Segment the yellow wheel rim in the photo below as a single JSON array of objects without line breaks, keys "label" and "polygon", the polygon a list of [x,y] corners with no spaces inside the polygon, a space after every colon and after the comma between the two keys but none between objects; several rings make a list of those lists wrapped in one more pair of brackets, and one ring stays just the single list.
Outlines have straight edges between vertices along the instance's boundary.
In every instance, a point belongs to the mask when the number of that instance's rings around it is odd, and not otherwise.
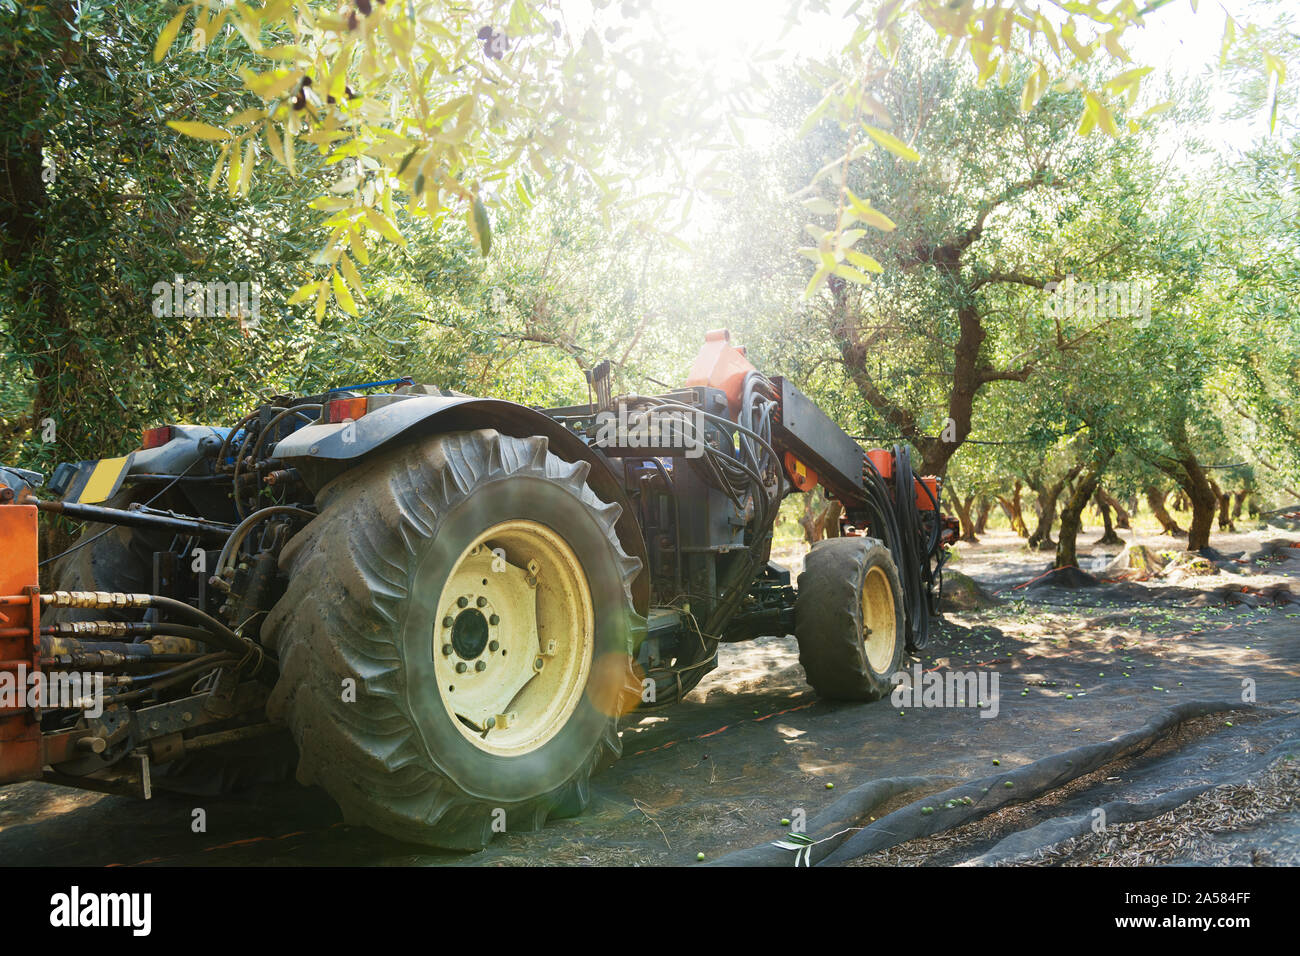
[{"label": "yellow wheel rim", "polygon": [[593,659],[594,619],[589,582],[575,551],[556,532],[537,522],[516,519],[493,526],[479,536],[457,559],[438,599],[432,650],[439,695],[459,731],[479,749],[501,756],[515,756],[535,751],[555,737],[575,710],[584,692]]},{"label": "yellow wheel rim", "polygon": [[876,674],[885,674],[892,664],[896,639],[896,613],[891,586],[888,577],[880,567],[873,567],[868,570],[861,592],[861,601],[864,645],[869,665]]}]

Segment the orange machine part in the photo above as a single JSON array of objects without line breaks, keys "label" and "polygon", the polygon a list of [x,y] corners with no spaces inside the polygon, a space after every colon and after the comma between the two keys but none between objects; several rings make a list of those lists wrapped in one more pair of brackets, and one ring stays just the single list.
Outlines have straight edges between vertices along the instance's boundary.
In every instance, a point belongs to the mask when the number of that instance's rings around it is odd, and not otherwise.
[{"label": "orange machine part", "polygon": [[811,491],[819,482],[818,474],[789,452],[784,454],[784,462],[787,473],[792,485],[802,492]]},{"label": "orange machine part", "polygon": [[37,509],[34,505],[0,505],[0,679],[13,683],[5,692],[17,691],[17,701],[0,699],[0,783],[39,778],[42,773],[43,757],[38,712],[24,706],[5,706],[11,703],[25,704],[28,687],[25,679],[39,667],[39,610]]},{"label": "orange machine part", "polygon": [[893,467],[894,457],[891,451],[879,449],[874,449],[866,452],[867,457],[875,467],[885,481],[890,481],[893,477]]},{"label": "orange machine part", "polygon": [[729,329],[719,329],[706,332],[705,343],[698,353],[685,384],[687,387],[708,386],[723,390],[726,394],[733,418],[740,404],[744,376],[756,368],[747,359],[744,349],[732,346]]},{"label": "orange machine part", "polygon": [[[922,511],[934,511],[939,498],[939,478],[932,476],[914,478],[916,507]],[[926,489],[930,490],[928,495]]]}]

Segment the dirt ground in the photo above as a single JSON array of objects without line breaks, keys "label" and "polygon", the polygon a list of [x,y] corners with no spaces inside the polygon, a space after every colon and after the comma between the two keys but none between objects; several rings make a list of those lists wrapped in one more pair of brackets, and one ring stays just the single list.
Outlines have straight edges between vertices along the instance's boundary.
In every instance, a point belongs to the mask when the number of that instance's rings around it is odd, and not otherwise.
[{"label": "dirt ground", "polygon": [[[435,853],[344,824],[324,794],[286,783],[215,799],[157,793],[148,803],[34,783],[0,789],[0,865],[692,865],[781,839],[789,830],[781,821],[814,820],[838,798],[869,781],[908,776],[933,778],[864,810],[853,831],[960,781],[974,781],[1139,728],[1176,704],[1225,701],[1232,709],[1186,721],[1136,753],[964,824],[847,861],[852,865],[1191,863],[1300,864],[1300,811],[1295,802],[1300,750],[1300,605],[1279,597],[1242,605],[1224,594],[1281,584],[1300,596],[1300,557],[1250,562],[1267,541],[1300,542],[1300,535],[1274,528],[1214,536],[1213,544],[1225,557],[1217,574],[1071,588],[1041,586],[1051,555],[1027,552],[1010,532],[989,532],[978,545],[960,544],[954,567],[997,596],[996,607],[945,614],[918,662],[924,671],[986,671],[999,677],[998,714],[984,719],[978,706],[920,707],[822,702],[805,686],[794,637],[773,637],[723,648],[719,667],[675,710],[634,720],[623,731],[623,760],[594,780],[592,805],[577,819],[554,822],[538,833],[502,834],[485,852],[469,855]],[[1081,567],[1098,572],[1119,547],[1097,548],[1095,532],[1080,539]],[[1057,839],[1102,806],[1119,822]],[[1175,547],[1171,539],[1145,534],[1139,540],[1157,550]],[[195,833],[195,809],[203,809],[207,829]]]}]

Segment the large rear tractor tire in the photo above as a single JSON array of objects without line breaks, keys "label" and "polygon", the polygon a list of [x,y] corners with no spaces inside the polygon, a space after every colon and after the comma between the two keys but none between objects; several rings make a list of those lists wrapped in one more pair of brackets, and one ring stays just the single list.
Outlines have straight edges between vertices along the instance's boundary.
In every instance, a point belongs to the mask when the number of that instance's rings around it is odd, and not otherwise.
[{"label": "large rear tractor tire", "polygon": [[616,717],[640,693],[629,669],[637,620],[629,587],[640,563],[623,551],[614,532],[620,506],[600,500],[585,482],[590,465],[565,462],[549,452],[546,438],[511,438],[487,429],[432,437],[388,451],[331,481],[316,497],[321,514],[287,544],[279,561],[289,583],[261,632],[280,663],[280,677],[267,708],[272,718],[287,721],[300,750],[299,781],[322,786],[339,804],[347,820],[407,841],[455,849],[481,849],[497,831],[535,831],[551,817],[576,815],[588,803],[590,774],[620,754]]},{"label": "large rear tractor tire", "polygon": [[906,642],[905,612],[899,575],[886,544],[874,538],[847,537],[817,541],[807,556],[804,571],[799,575],[796,605],[796,636],[808,683],[822,696],[835,699],[872,701],[885,696],[892,690],[891,677],[901,666]]}]

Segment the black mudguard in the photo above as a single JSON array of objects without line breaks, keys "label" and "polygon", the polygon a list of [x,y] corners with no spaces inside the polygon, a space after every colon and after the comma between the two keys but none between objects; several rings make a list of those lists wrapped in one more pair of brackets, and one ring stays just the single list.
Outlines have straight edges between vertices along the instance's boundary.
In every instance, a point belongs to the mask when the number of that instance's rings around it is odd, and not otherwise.
[{"label": "black mudguard", "polygon": [[435,434],[489,428],[514,437],[544,436],[558,456],[573,461],[586,461],[592,466],[588,481],[595,492],[605,501],[619,503],[622,511],[615,528],[624,551],[641,560],[642,570],[633,583],[633,597],[639,614],[647,614],[649,597],[649,560],[637,515],[607,459],[559,422],[527,406],[503,400],[458,396],[414,395],[373,410],[355,421],[303,426],[277,443],[272,456],[296,469],[313,492],[379,450],[403,442]]}]

